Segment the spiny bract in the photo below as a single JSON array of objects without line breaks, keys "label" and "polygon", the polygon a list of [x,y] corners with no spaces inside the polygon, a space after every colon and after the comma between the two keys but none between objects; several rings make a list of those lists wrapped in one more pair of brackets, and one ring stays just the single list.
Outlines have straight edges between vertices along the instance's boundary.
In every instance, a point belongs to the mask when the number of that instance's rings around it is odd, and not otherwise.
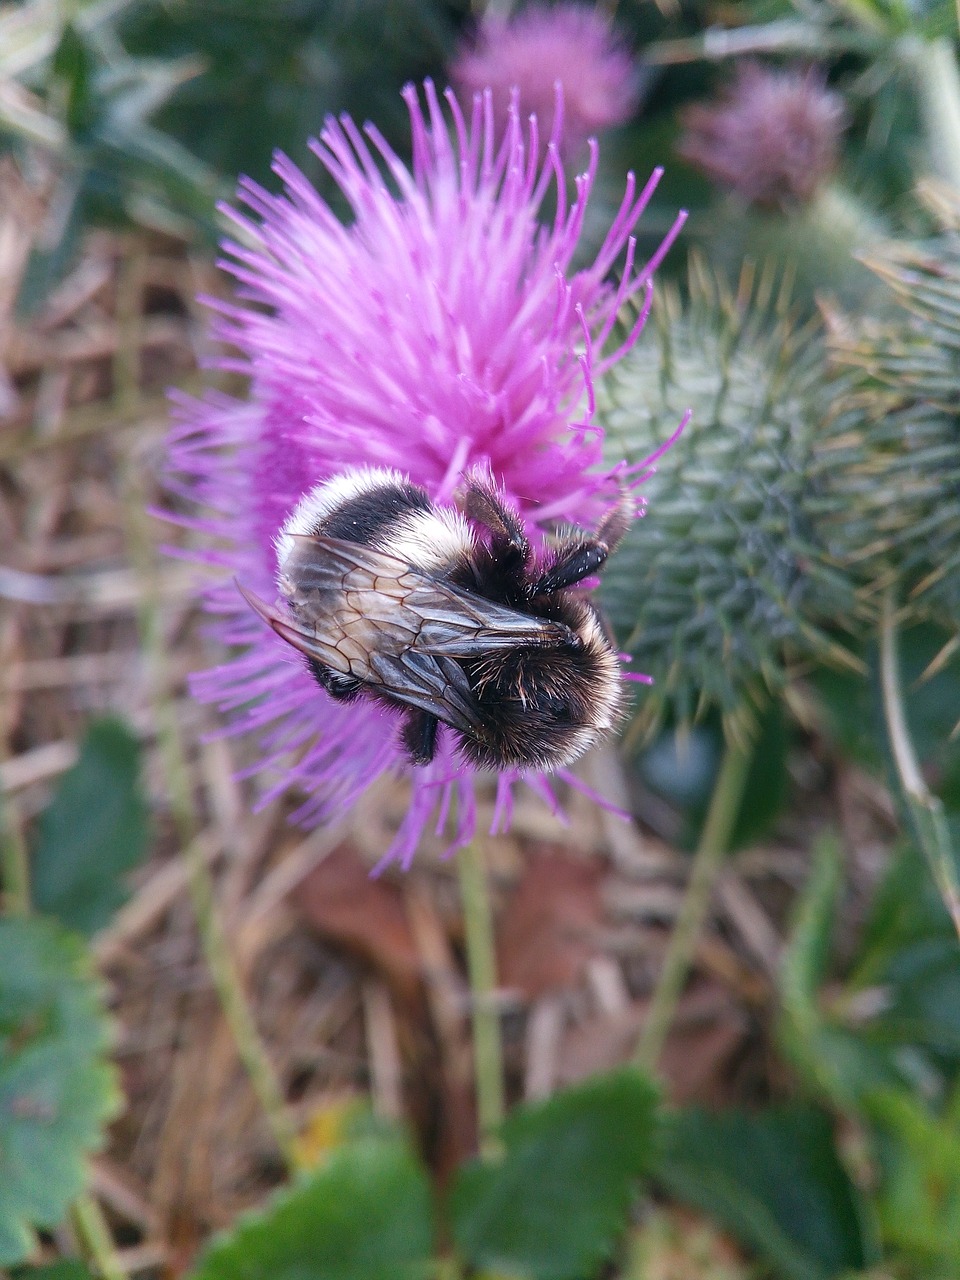
[{"label": "spiny bract", "polygon": [[808,510],[811,454],[821,408],[822,356],[814,329],[793,327],[784,294],[774,296],[773,279],[743,276],[736,296],[694,262],[687,301],[674,289],[659,297],[643,340],[606,379],[598,408],[612,456],[645,456],[669,435],[688,408],[692,419],[677,443],[663,455],[644,491],[657,518],[637,521],[605,574],[603,600],[621,641],[656,684],[642,702],[643,725],[652,729],[669,709],[682,721],[718,706],[732,731],[745,730],[750,718],[750,693],[762,685],[782,685],[791,653],[844,657],[844,651],[821,627],[851,614],[853,588],[827,564]]},{"label": "spiny bract", "polygon": [[885,322],[831,316],[829,348],[833,368],[827,391],[833,406],[816,450],[815,479],[822,489],[820,522],[831,556],[848,565],[859,581],[866,606],[876,612],[885,589],[890,587],[915,616],[934,616],[956,630],[960,624],[960,195],[927,187],[923,197],[942,227],[942,234],[920,245],[888,243],[866,261],[892,291],[897,311]]}]

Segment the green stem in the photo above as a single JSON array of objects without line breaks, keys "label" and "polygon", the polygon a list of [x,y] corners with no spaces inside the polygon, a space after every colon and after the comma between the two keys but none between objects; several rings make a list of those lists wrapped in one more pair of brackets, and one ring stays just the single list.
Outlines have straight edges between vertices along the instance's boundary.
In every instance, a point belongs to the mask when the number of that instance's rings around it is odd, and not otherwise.
[{"label": "green stem", "polygon": [[145,505],[131,466],[126,493],[127,517],[131,559],[144,588],[139,617],[143,648],[149,664],[157,726],[157,739],[170,797],[172,813],[187,863],[189,890],[204,955],[237,1051],[265,1114],[275,1141],[291,1171],[296,1167],[295,1132],[275,1072],[257,1028],[215,906],[215,885],[197,837],[199,826],[190,777],[175,707],[168,695],[164,642],[160,622],[161,615],[153,548],[145,524]]},{"label": "green stem", "polygon": [[26,916],[30,911],[30,887],[28,853],[20,826],[11,810],[11,802],[9,798],[0,807],[0,877],[2,877],[4,914]]},{"label": "green stem", "polygon": [[713,887],[728,848],[743,796],[753,752],[728,740],[691,870],[687,889],[667,948],[662,967],[635,1055],[636,1065],[651,1071],[655,1070],[695,953],[699,934],[708,909]]},{"label": "green stem", "polygon": [[104,1280],[127,1280],[126,1273],[117,1259],[112,1238],[100,1205],[91,1195],[83,1194],[76,1199],[71,1206],[70,1215],[73,1227],[83,1254]]},{"label": "green stem", "polygon": [[891,749],[905,802],[913,819],[919,843],[928,861],[935,882],[952,919],[955,929],[960,937],[960,887],[950,835],[941,801],[930,792],[924,780],[908,728],[899,674],[894,594],[888,590],[884,598],[880,632],[880,669],[883,704]]},{"label": "green stem", "polygon": [[474,1048],[475,1079],[481,1154],[489,1155],[496,1151],[496,1135],[504,1115],[503,1066],[499,1014],[495,1001],[496,987],[496,969],[492,911],[486,865],[480,842],[476,839],[456,855],[464,917],[467,961],[472,1000],[471,1007]]},{"label": "green stem", "polygon": [[194,839],[187,844],[185,851],[189,875],[189,890],[206,961],[241,1060],[266,1116],[275,1140],[291,1172],[297,1167],[295,1132],[279,1083],[257,1028],[238,973],[226,941],[222,924],[215,908],[215,888],[199,842]]},{"label": "green stem", "polygon": [[943,36],[931,40],[915,37],[905,37],[901,44],[902,55],[913,77],[928,144],[931,162],[936,174],[960,188],[960,83],[952,39]]}]

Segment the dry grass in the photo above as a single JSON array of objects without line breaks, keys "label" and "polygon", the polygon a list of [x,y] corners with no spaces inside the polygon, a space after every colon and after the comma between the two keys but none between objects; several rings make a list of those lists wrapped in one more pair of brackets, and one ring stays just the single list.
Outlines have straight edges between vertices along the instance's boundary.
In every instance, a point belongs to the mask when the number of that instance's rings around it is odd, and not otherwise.
[{"label": "dry grass", "polygon": [[[127,905],[95,944],[119,1030],[116,1052],[128,1103],[93,1176],[131,1274],[174,1277],[187,1265],[199,1243],[283,1176],[281,1163],[222,1018],[198,945],[181,848],[186,823],[217,881],[217,905],[264,1040],[300,1127],[344,1097],[369,1094],[380,1111],[409,1118],[441,1173],[473,1144],[466,995],[455,881],[435,842],[407,878],[383,882],[402,913],[398,954],[324,916],[330,894],[307,916],[298,890],[334,850],[365,866],[378,858],[404,810],[403,783],[379,785],[337,831],[306,834],[291,827],[280,804],[251,818],[251,794],[234,778],[245,748],[233,741],[202,744],[214,721],[185,692],[185,675],[212,660],[200,633],[193,572],[159,552],[160,543],[182,537],[143,513],[155,501],[166,426],[165,387],[198,384],[197,362],[206,342],[194,295],[219,288],[210,264],[174,242],[93,233],[72,273],[28,323],[14,320],[13,302],[38,222],[37,196],[6,174],[0,211],[0,664],[0,779],[7,823],[25,839],[88,719],[109,710],[125,716],[142,740],[156,838]],[[521,797],[512,834],[489,845],[501,915],[509,914],[533,855],[599,866],[594,917],[575,926],[576,956],[535,923],[512,925],[537,982],[503,997],[511,1096],[534,1096],[629,1055],[682,887],[685,859],[668,845],[601,811],[575,793],[566,797],[569,823],[564,827],[532,797]],[[811,819],[796,813],[779,843],[740,859],[726,872],[664,1062],[678,1096],[717,1100],[774,1090],[765,1041],[786,906],[804,876]],[[865,883],[890,836],[886,800],[845,775],[839,799],[809,758],[797,794],[834,809],[850,829]],[[617,802],[626,795],[619,764],[610,749],[587,764],[590,783]],[[163,724],[175,726],[184,754],[189,795],[179,794],[160,745]],[[152,653],[140,641],[151,619],[159,634]],[[395,957],[406,947],[414,959],[405,969]]]}]

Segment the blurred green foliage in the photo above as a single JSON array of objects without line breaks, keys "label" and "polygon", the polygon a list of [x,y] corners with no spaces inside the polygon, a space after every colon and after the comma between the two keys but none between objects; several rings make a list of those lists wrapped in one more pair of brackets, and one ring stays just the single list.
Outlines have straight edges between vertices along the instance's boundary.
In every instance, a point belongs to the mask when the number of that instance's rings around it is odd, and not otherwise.
[{"label": "blurred green foliage", "polygon": [[[64,775],[39,824],[39,836],[29,863],[30,903],[17,903],[18,914],[0,915],[0,1267],[24,1261],[36,1250],[37,1230],[56,1228],[87,1183],[87,1156],[104,1143],[106,1123],[119,1111],[121,1102],[116,1073],[108,1058],[113,1037],[91,955],[83,937],[108,923],[127,895],[121,876],[142,860],[147,848],[147,814],[139,779],[139,745],[127,726],[114,718],[91,723],[75,766]],[[66,1260],[50,1271],[50,1280],[82,1280],[86,1273],[80,1265]],[[30,906],[43,915],[24,914]],[[9,842],[3,856],[13,855]]]},{"label": "blurred green foliage", "polygon": [[31,863],[32,898],[37,910],[57,917],[68,927],[89,935],[107,924],[128,895],[123,875],[139,864],[146,853],[150,834],[146,802],[139,785],[139,744],[125,724],[113,718],[92,723],[81,745],[78,763],[62,777],[52,801],[42,816]]},{"label": "blurred green foliage", "polygon": [[775,1265],[777,1273],[791,1280],[825,1280],[847,1271],[858,1270],[877,1259],[868,1235],[866,1206],[837,1154],[832,1121],[826,1112],[806,1104],[768,1107],[753,1113],[730,1109],[716,1115],[693,1108],[665,1118],[656,1178],[676,1196],[711,1213]]},{"label": "blurred green foliage", "polygon": [[77,1260],[65,1259],[46,1266],[35,1267],[28,1270],[16,1270],[13,1274],[15,1280],[96,1280],[85,1264]]},{"label": "blurred green foliage", "polygon": [[283,0],[267,6],[257,0],[199,0],[195,3],[165,4],[152,1],[130,8],[119,29],[127,48],[140,56],[170,60],[198,58],[201,70],[158,114],[156,123],[221,175],[246,174],[267,183],[272,155],[279,149],[310,169],[307,140],[318,134],[326,115],[347,112],[360,121],[372,120],[401,153],[407,152],[406,110],[399,95],[404,84],[431,76],[443,83],[443,69],[453,49],[467,6],[454,0],[348,0],[333,5],[326,0]]},{"label": "blurred green foliage", "polygon": [[62,1221],[71,1200],[83,1190],[87,1179],[86,1156],[103,1143],[105,1123],[117,1113],[120,1101],[115,1072],[107,1060],[110,1033],[89,955],[81,941],[50,919],[0,918],[0,1267],[26,1260],[36,1246],[36,1228],[54,1228]]}]

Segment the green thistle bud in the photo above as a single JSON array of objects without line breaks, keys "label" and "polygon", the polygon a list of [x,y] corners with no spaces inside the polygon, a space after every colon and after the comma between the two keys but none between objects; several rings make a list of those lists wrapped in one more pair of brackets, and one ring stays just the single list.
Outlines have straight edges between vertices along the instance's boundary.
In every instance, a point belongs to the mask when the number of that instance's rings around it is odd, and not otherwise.
[{"label": "green thistle bud", "polygon": [[750,723],[750,693],[763,685],[776,689],[785,681],[789,659],[798,655],[848,657],[820,626],[850,615],[854,592],[844,577],[829,568],[807,509],[811,455],[821,407],[822,352],[813,329],[793,327],[786,297],[774,295],[772,276],[755,281],[745,272],[736,296],[694,262],[688,303],[670,289],[658,296],[651,322],[635,350],[616,367],[604,384],[598,410],[612,453],[638,462],[670,436],[688,407],[693,417],[679,440],[665,453],[644,489],[650,516],[638,520],[604,573],[604,604],[622,643],[635,659],[634,669],[652,674],[656,685],[640,699],[641,727],[651,731],[669,709],[683,722],[718,706],[731,733],[743,733]]},{"label": "green thistle bud", "polygon": [[828,346],[834,369],[827,389],[833,405],[816,450],[814,473],[823,493],[817,514],[828,551],[855,572],[866,605],[878,608],[882,591],[891,586],[916,615],[938,617],[954,628],[960,624],[960,194],[926,188],[923,199],[940,223],[942,234],[922,245],[889,244],[874,252],[866,263],[891,290],[899,313],[884,323],[831,316]]}]

